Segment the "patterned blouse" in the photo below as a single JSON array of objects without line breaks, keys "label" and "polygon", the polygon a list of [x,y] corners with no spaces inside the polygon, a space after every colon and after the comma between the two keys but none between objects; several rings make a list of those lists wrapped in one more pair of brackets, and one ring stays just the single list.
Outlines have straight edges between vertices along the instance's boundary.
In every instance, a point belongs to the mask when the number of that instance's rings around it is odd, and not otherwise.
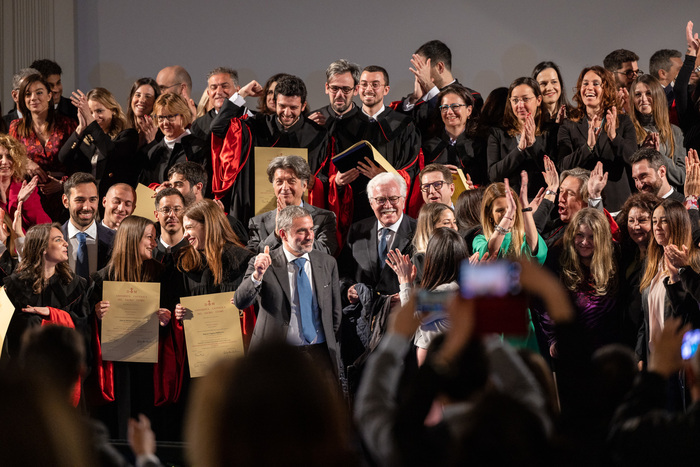
[{"label": "patterned blouse", "polygon": [[26,146],[27,154],[28,158],[36,163],[44,170],[48,172],[58,172],[64,174],[67,169],[58,161],[58,154],[62,146],[77,127],[77,123],[73,120],[62,115],[57,114],[53,130],[45,145],[43,146],[33,130],[28,138],[18,136],[18,126],[22,119],[14,120],[11,124],[9,131],[10,136],[16,138]]}]

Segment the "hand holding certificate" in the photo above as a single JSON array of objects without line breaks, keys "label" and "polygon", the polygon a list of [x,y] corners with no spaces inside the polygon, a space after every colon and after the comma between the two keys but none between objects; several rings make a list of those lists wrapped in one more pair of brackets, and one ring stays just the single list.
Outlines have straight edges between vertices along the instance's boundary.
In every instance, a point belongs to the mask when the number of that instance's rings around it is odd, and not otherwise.
[{"label": "hand holding certificate", "polygon": [[142,282],[128,282],[104,281],[103,300],[109,302],[109,312],[103,315],[101,340],[103,360],[108,361],[118,361],[156,363],[158,358],[158,337],[160,293],[160,283]]},{"label": "hand holding certificate", "polygon": [[191,378],[204,376],[212,365],[222,358],[243,355],[243,342],[240,324],[240,315],[238,310],[231,302],[233,292],[219,293],[181,298],[181,304],[186,310],[183,320]]}]

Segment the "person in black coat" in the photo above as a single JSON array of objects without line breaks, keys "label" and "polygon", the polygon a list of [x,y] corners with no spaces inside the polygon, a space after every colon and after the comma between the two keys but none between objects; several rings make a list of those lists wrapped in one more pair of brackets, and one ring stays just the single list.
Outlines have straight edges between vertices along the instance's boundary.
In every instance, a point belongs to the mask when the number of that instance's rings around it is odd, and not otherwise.
[{"label": "person in black coat", "polygon": [[60,162],[68,167],[70,173],[77,171],[91,173],[97,180],[100,199],[106,194],[109,187],[117,183],[126,183],[135,188],[142,161],[137,151],[138,135],[136,130],[128,127],[126,117],[113,95],[107,89],[97,87],[84,95],[79,89],[72,94],[71,100],[78,109],[79,126],[63,146],[58,156]]}]

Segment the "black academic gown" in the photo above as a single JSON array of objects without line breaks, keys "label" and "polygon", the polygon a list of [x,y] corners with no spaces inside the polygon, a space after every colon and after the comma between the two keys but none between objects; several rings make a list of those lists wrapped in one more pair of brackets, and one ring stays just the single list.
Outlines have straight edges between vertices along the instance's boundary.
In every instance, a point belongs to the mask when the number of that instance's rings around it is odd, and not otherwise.
[{"label": "black academic gown", "polygon": [[165,138],[149,149],[139,180],[143,184],[148,185],[152,183],[163,183],[167,178],[168,172],[172,166],[178,163],[187,161],[199,163],[204,166],[208,163],[209,155],[209,151],[206,145],[205,141],[191,134],[182,137],[180,141],[176,143],[171,151],[166,144]]},{"label": "black academic gown", "polygon": [[95,168],[101,199],[112,185],[119,183],[125,183],[135,188],[137,183],[137,179],[144,162],[141,153],[137,151],[138,141],[138,132],[133,129],[126,129],[121,132],[113,139],[103,131],[96,121],[86,127],[81,136],[74,132],[62,147],[58,155],[59,161],[68,168],[69,173],[81,172],[92,173],[92,159],[97,153],[97,162]]},{"label": "black academic gown", "polygon": [[273,147],[306,148],[308,152],[308,162],[312,173],[325,186],[328,182],[326,166],[329,160],[327,130],[303,116],[288,129],[284,129],[279,123],[276,115],[267,115],[257,114],[253,117],[237,118],[229,118],[232,113],[225,111],[230,108],[242,109],[227,100],[212,124],[212,160],[213,168],[212,191],[215,197],[221,200],[226,211],[240,221],[243,225],[247,225],[250,218],[254,216],[255,170],[254,147]]},{"label": "black academic gown", "polygon": [[86,327],[89,305],[86,298],[87,282],[84,278],[74,275],[67,284],[56,274],[50,278],[48,283],[41,293],[34,293],[31,280],[21,279],[18,273],[14,273],[4,279],[6,292],[15,309],[8,328],[3,354],[7,351],[10,358],[16,358],[20,348],[22,335],[27,329],[42,325],[43,321],[48,318],[37,314],[22,312],[22,308],[29,306],[40,307],[53,307],[67,312],[70,316],[77,331],[88,340],[88,335]]},{"label": "black academic gown", "polygon": [[443,128],[442,131],[430,138],[422,140],[422,148],[424,160],[424,167],[431,163],[446,164],[452,164],[463,170],[465,174],[469,174],[473,183],[477,185],[483,185],[488,184],[488,178],[485,158],[477,158],[474,151],[472,139],[467,136],[465,132],[459,135],[454,144],[451,144],[449,135]]},{"label": "black academic gown", "polygon": [[[414,181],[419,169],[418,159],[420,151],[421,141],[420,136],[412,119],[388,107],[375,120],[363,113],[358,106],[340,119],[336,119],[332,136],[334,147],[333,152],[336,156],[361,140],[366,140],[398,171],[403,171],[410,181]],[[354,205],[352,219],[357,220],[363,219],[374,215],[369,203],[366,190],[369,179],[361,175],[351,183]],[[407,193],[411,193],[411,184],[407,183],[409,189]],[[334,208],[338,217],[342,217]]]}]

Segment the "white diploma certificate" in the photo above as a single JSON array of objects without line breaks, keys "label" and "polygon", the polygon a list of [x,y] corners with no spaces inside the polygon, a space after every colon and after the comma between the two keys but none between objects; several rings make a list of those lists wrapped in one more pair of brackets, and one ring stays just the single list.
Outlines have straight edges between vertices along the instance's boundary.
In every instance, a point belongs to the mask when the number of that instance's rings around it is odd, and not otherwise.
[{"label": "white diploma certificate", "polygon": [[3,286],[0,290],[0,347],[3,345],[10,322],[15,310],[14,306],[7,295]]},{"label": "white diploma certificate", "polygon": [[160,283],[105,281],[103,289],[103,300],[110,302],[109,309],[102,320],[101,346],[104,361],[114,361],[156,363],[158,359],[158,343],[159,323],[157,312],[160,307]]},{"label": "white diploma certificate", "polygon": [[182,297],[180,303],[188,310],[183,320],[190,373],[192,378],[204,376],[212,365],[222,358],[229,358],[243,355],[244,351],[239,311],[231,302],[234,292],[219,293],[188,297]]}]

